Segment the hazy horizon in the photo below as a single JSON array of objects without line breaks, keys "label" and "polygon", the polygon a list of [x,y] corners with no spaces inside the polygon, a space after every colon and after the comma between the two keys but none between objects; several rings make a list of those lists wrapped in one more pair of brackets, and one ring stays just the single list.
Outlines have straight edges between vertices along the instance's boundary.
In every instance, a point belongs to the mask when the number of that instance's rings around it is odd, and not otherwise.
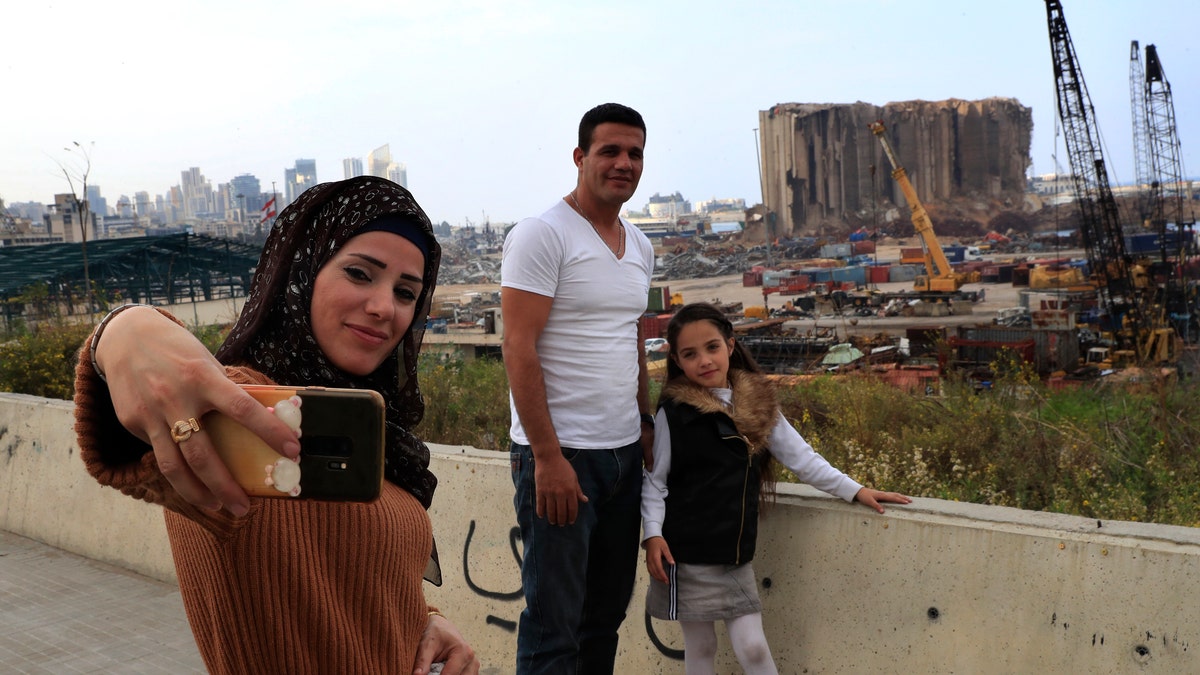
[{"label": "hazy horizon", "polygon": [[[2,117],[9,132],[0,141],[0,199],[49,203],[69,189],[58,164],[71,162],[70,143],[91,144],[91,177],[110,205],[139,191],[163,195],[189,167],[198,167],[214,187],[246,172],[282,193],[283,172],[298,159],[316,159],[319,182],[342,179],[342,161],[388,143],[394,159],[407,165],[408,185],[434,222],[510,222],[539,212],[574,186],[573,150],[579,116],[594,104],[612,100],[636,107],[647,121],[646,169],[631,207],[646,203],[651,195],[679,192],[692,203],[713,198],[742,198],[750,205],[761,202],[755,134],[759,111],[786,102],[883,104],[907,100],[1014,98],[1033,110],[1032,174],[1069,170],[1066,152],[1056,133],[1055,91],[1044,2],[982,3],[876,0],[848,5],[772,0],[735,6],[713,1],[640,3],[616,1],[597,6],[526,0],[498,4],[458,1],[435,3],[348,0],[332,11],[317,2],[211,3],[170,7],[134,0],[103,3],[69,0],[49,6],[18,6],[8,11],[9,34],[0,46],[10,101]],[[1104,152],[1114,186],[1133,181],[1129,72],[1130,40],[1156,45],[1172,90],[1185,175],[1200,169],[1195,27],[1200,24],[1200,4],[1178,0],[1064,0],[1064,12],[1105,143]]]}]

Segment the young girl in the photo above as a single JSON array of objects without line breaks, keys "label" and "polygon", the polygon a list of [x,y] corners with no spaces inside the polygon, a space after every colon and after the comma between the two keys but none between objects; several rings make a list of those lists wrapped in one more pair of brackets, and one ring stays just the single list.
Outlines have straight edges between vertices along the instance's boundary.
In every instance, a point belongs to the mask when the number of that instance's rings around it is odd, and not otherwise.
[{"label": "young girl", "polygon": [[911,499],[901,494],[865,488],[829,464],[799,435],[779,410],[774,390],[748,352],[734,340],[732,323],[713,305],[698,303],[680,308],[667,327],[670,350],[666,383],[660,395],[652,470],[646,473],[642,494],[644,541],[651,580],[646,602],[649,613],[657,619],[680,620],[685,642],[685,671],[690,675],[714,672],[716,648],[715,621],[724,619],[737,659],[747,674],[777,674],[762,627],[761,606],[750,562],[754,556],[760,494],[769,494],[773,485],[771,459],[778,460],[805,482],[831,494],[883,512],[880,502],[911,503]]}]

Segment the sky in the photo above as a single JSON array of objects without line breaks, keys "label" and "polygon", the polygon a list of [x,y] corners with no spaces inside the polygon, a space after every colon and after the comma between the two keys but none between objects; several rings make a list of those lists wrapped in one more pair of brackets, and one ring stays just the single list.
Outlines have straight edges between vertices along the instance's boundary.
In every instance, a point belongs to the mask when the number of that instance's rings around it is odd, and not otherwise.
[{"label": "sky", "polygon": [[[618,101],[640,110],[648,126],[644,174],[630,206],[641,208],[651,195],[679,192],[692,203],[713,198],[744,198],[749,206],[761,202],[756,133],[759,112],[779,103],[843,103],[1012,97],[1033,109],[1033,174],[1070,168],[1056,120],[1055,89],[1044,2],[1037,0],[862,0],[842,3],[811,0],[606,0],[508,0],[502,3],[483,0],[209,0],[193,2],[133,0],[27,0],[6,9],[1,50],[0,197],[7,202],[53,202],[53,194],[70,191],[62,168],[77,172],[85,149],[90,160],[89,184],[98,185],[109,204],[137,191],[164,194],[189,167],[198,167],[213,186],[249,172],[268,190],[298,158],[316,159],[318,181],[343,179],[342,162],[389,143],[394,160],[407,164],[408,186],[435,223],[511,222],[539,213],[574,187],[573,151],[580,115],[599,102]],[[1129,79],[1130,41],[1156,45],[1172,92],[1185,172],[1200,176],[1200,3],[1193,0],[1063,0],[1063,10],[1104,143],[1112,183],[1133,180]]]}]

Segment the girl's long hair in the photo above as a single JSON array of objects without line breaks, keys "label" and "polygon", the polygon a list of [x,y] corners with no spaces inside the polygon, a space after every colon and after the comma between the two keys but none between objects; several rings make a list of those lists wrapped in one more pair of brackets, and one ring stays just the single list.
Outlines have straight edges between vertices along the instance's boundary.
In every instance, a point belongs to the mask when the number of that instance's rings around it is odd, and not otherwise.
[{"label": "girl's long hair", "polygon": [[[666,337],[670,347],[666,377],[667,383],[684,375],[683,370],[676,364],[676,345],[679,334],[683,327],[697,321],[708,321],[715,326],[726,341],[734,337],[733,325],[721,310],[709,303],[691,303],[679,309],[668,323]],[[729,367],[757,373],[763,372],[747,349],[735,340],[733,351],[730,357]]]},{"label": "girl's long hair", "polygon": [[[723,338],[727,340],[734,338],[733,324],[720,309],[709,303],[691,303],[680,308],[670,320],[667,327],[666,338],[669,344],[669,352],[665,383],[686,376],[676,362],[676,346],[679,334],[685,326],[698,321],[707,321],[715,325]],[[775,485],[779,474],[778,465],[768,449],[759,454],[760,470],[760,492],[759,496],[760,514],[764,512],[775,500]],[[756,373],[764,372],[744,346],[735,339],[729,362],[730,371],[736,369]]]}]

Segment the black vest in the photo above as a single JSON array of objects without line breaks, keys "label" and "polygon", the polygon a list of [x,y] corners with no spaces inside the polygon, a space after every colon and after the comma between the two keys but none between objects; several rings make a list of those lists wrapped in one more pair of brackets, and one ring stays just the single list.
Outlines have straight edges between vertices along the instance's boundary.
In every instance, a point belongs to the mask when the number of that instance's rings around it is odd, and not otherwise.
[{"label": "black vest", "polygon": [[667,481],[668,493],[662,534],[677,562],[695,564],[743,564],[753,559],[756,543],[761,469],[769,454],[762,451],[751,457],[747,444],[728,415],[721,413],[702,413],[691,405],[668,399],[661,402],[669,425],[671,440],[671,467]]}]

